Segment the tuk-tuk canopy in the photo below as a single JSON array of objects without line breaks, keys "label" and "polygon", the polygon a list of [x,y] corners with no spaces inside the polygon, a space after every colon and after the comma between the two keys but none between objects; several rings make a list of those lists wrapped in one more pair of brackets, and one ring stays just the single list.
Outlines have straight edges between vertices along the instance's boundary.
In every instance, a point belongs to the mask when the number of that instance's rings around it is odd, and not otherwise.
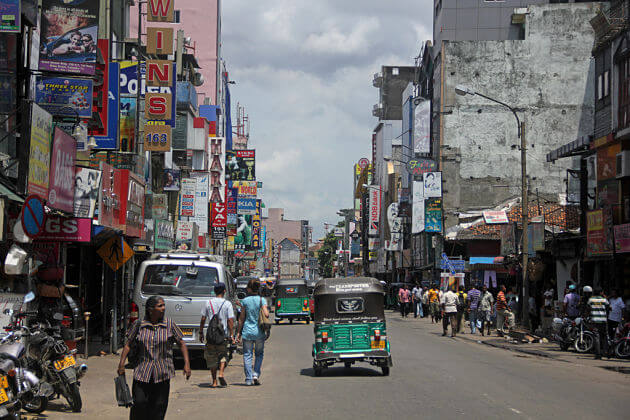
[{"label": "tuk-tuk canopy", "polygon": [[308,295],[306,285],[306,279],[281,279],[276,282],[275,291],[276,289],[276,297],[280,298],[289,297],[287,298],[298,297],[304,297]]},{"label": "tuk-tuk canopy", "polygon": [[276,281],[277,285],[283,285],[281,286],[290,285],[306,285],[306,279],[295,278],[293,279],[281,279]]},{"label": "tuk-tuk canopy", "polygon": [[377,293],[383,295],[384,291],[382,284],[377,279],[369,277],[348,277],[344,278],[329,278],[318,281],[315,287],[314,295],[339,294],[354,294],[358,293],[362,294],[373,293]]}]

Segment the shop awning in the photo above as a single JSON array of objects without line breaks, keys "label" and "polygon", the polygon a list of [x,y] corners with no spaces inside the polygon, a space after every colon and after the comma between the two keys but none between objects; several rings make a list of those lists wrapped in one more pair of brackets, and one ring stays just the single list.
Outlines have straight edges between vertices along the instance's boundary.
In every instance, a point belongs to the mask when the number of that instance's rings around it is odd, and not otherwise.
[{"label": "shop awning", "polygon": [[25,199],[23,199],[8,188],[1,183],[0,184],[0,197],[3,197],[16,202],[23,203]]},{"label": "shop awning", "polygon": [[496,256],[498,257],[470,257],[469,263],[470,265],[479,264],[502,264],[504,260],[504,257],[500,256]]}]

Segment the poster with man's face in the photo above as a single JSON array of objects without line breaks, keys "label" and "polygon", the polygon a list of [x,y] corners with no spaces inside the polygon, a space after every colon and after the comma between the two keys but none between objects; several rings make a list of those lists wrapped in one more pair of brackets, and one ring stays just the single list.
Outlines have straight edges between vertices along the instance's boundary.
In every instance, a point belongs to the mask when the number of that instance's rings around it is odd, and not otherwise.
[{"label": "poster with man's face", "polygon": [[99,10],[99,0],[42,0],[42,11],[40,41],[40,51],[39,70],[69,73],[76,73],[92,75],[95,71]]},{"label": "poster with man's face", "polygon": [[180,191],[180,170],[170,169],[164,169],[163,190],[166,191]]},{"label": "poster with man's face", "polygon": [[424,198],[438,198],[442,196],[442,176],[441,172],[429,172],[424,174],[423,173],[424,187]]},{"label": "poster with man's face", "polygon": [[74,216],[78,218],[92,218],[94,213],[99,194],[99,190],[101,183],[101,171],[99,170],[80,167],[76,167],[75,178],[74,207]]}]

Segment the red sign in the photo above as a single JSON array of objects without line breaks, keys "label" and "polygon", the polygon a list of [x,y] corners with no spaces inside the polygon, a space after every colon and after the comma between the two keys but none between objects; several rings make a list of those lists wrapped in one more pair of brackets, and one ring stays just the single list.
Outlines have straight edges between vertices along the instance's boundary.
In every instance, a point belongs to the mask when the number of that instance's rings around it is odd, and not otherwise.
[{"label": "red sign", "polygon": [[76,142],[74,138],[56,126],[54,134],[54,138],[49,175],[48,207],[56,209],[72,214],[74,209],[75,166],[76,150]]},{"label": "red sign", "polygon": [[116,171],[120,174],[121,191],[120,192],[120,209],[118,215],[118,222],[124,229],[126,235],[128,236],[141,238],[144,231],[144,206],[145,202],[144,195],[144,182],[136,175],[128,170],[125,169]]},{"label": "red sign", "polygon": [[46,218],[43,231],[37,238],[38,240],[45,241],[64,241],[89,242],[91,238],[91,219],[67,218],[51,216]]},{"label": "red sign", "polygon": [[630,252],[630,224],[623,224],[614,226],[615,248],[617,253],[626,253]]},{"label": "red sign", "polygon": [[238,150],[236,151],[236,155],[237,157],[246,158],[255,158],[255,150]]},{"label": "red sign", "polygon": [[[99,81],[103,82],[99,84],[95,83],[93,91],[93,99],[92,118],[90,118],[88,130],[90,136],[107,136],[108,132],[109,76],[109,40],[105,39],[98,39],[97,43],[97,47],[104,60],[102,64],[96,61],[96,73],[99,74]],[[102,73],[102,80],[100,75]]]},{"label": "red sign", "polygon": [[587,257],[612,255],[613,251],[612,224],[612,215],[610,209],[601,209],[587,212]]}]

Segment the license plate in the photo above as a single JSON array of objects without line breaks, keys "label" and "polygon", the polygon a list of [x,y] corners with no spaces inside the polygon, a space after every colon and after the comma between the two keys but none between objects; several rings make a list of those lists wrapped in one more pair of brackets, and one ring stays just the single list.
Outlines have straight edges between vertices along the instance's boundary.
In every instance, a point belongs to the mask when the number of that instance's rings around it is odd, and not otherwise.
[{"label": "license plate", "polygon": [[4,389],[9,387],[7,377],[5,376],[0,376],[0,388]]},{"label": "license plate", "polygon": [[192,337],[193,335],[193,329],[182,329],[182,333],[184,337]]},{"label": "license plate", "polygon": [[377,342],[372,342],[371,347],[373,349],[385,349],[385,341],[381,341]]},{"label": "license plate", "polygon": [[63,358],[65,359],[59,360],[54,362],[55,369],[59,371],[75,365],[75,360],[74,356],[70,355]]},{"label": "license plate", "polygon": [[7,393],[4,389],[0,389],[0,404],[2,404],[8,402],[9,400]]}]

